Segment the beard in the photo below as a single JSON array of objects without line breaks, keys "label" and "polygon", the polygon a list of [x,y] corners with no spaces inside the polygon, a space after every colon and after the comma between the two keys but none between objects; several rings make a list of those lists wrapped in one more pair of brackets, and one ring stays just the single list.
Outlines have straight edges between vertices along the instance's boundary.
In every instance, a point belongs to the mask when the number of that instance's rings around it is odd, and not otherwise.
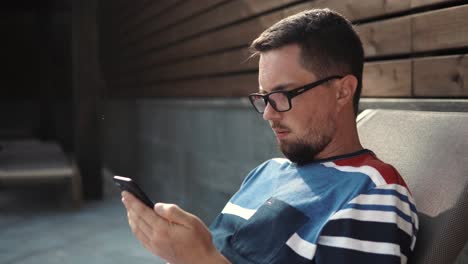
[{"label": "beard", "polygon": [[[320,128],[314,127],[308,127],[306,134],[302,137],[295,140],[281,141],[279,143],[279,148],[286,158],[300,166],[315,161],[318,154],[324,150],[326,146],[330,143],[333,137],[335,129],[335,124],[332,120],[328,119],[325,126]],[[286,128],[282,126],[276,126],[280,127]]]},{"label": "beard", "polygon": [[312,143],[307,143],[300,140],[296,142],[290,143],[280,143],[279,147],[281,151],[290,161],[295,163],[299,165],[303,165],[315,161],[315,157],[328,145],[331,140],[331,136],[324,136],[319,138],[316,142]]}]

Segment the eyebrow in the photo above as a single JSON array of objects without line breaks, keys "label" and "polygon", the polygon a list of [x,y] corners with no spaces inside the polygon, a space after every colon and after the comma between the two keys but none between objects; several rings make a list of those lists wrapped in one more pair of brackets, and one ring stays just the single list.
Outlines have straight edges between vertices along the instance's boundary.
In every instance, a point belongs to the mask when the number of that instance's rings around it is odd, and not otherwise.
[{"label": "eyebrow", "polygon": [[279,91],[283,91],[287,89],[289,87],[294,85],[294,83],[284,83],[286,84],[282,84],[278,85],[271,89],[272,90],[268,92],[264,90],[261,88],[259,88],[259,93],[266,93],[264,94],[271,92]]}]

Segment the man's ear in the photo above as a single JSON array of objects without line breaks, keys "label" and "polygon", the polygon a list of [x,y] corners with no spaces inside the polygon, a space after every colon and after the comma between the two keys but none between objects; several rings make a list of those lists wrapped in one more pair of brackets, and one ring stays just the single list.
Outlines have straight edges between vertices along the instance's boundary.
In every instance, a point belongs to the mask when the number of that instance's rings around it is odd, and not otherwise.
[{"label": "man's ear", "polygon": [[353,104],[353,100],[354,94],[357,88],[358,82],[357,78],[353,75],[347,75],[340,79],[340,80],[338,84],[339,86],[337,90],[336,89],[336,94],[337,104],[339,105],[340,109],[344,107],[345,105],[349,103]]}]

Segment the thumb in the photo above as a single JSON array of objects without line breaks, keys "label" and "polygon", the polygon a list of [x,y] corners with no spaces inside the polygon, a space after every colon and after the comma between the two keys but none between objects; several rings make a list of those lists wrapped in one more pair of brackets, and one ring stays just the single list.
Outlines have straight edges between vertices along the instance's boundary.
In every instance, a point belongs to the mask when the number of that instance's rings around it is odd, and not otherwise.
[{"label": "thumb", "polygon": [[159,215],[169,221],[178,224],[188,227],[192,227],[191,226],[192,221],[195,216],[183,210],[178,206],[174,204],[157,203],[154,207],[154,211]]}]

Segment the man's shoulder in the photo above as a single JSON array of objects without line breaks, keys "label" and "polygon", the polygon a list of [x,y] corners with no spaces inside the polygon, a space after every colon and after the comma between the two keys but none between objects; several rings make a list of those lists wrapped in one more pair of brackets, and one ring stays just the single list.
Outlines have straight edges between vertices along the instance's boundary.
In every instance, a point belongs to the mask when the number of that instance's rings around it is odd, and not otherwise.
[{"label": "man's shoulder", "polygon": [[275,170],[273,171],[283,170],[291,166],[292,162],[289,160],[285,158],[272,158],[265,161],[256,167],[252,172],[257,173],[263,172],[266,170]]},{"label": "man's shoulder", "polygon": [[244,185],[249,184],[256,180],[261,175],[271,175],[273,171],[274,172],[277,172],[279,168],[290,165],[289,164],[289,160],[284,158],[273,158],[263,162],[256,167],[250,171],[244,179],[241,186],[246,186]]},{"label": "man's shoulder", "polygon": [[401,185],[407,188],[407,185],[398,171],[394,166],[379,159],[375,153],[371,151],[369,151],[363,154],[342,159],[332,161],[324,163],[325,166],[334,168],[342,171],[353,172],[359,172],[364,174],[368,176],[373,182],[377,186],[392,184],[396,184]]}]

